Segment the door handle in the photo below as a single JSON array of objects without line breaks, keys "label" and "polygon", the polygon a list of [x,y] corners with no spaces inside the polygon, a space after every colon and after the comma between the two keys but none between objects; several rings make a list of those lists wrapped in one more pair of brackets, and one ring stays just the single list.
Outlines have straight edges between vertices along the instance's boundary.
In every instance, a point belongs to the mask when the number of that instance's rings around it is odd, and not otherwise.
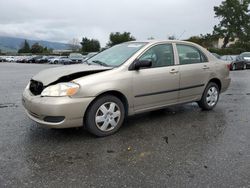
[{"label": "door handle", "polygon": [[204,70],[209,69],[211,68],[206,65],[204,65],[203,68]]},{"label": "door handle", "polygon": [[171,74],[175,74],[179,72],[179,71],[175,69],[171,69],[170,72]]}]

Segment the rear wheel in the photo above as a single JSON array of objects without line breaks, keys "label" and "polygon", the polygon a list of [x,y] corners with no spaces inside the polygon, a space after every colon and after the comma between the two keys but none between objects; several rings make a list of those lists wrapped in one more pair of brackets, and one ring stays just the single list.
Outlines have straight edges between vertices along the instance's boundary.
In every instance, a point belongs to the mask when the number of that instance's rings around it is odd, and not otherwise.
[{"label": "rear wheel", "polygon": [[97,136],[102,137],[110,135],[114,133],[122,126],[125,116],[125,111],[124,106],[120,99],[114,96],[110,95],[105,95],[95,100],[86,113],[85,124],[86,127],[89,132]]},{"label": "rear wheel", "polygon": [[245,63],[243,66],[243,70],[245,70],[247,68]]},{"label": "rear wheel", "polygon": [[236,70],[236,64],[234,64],[233,63],[232,68],[233,71]]},{"label": "rear wheel", "polygon": [[216,105],[219,99],[219,89],[217,84],[213,82],[211,82],[207,85],[206,89],[205,89],[201,99],[198,103],[199,107],[203,109],[204,110],[212,110]]}]

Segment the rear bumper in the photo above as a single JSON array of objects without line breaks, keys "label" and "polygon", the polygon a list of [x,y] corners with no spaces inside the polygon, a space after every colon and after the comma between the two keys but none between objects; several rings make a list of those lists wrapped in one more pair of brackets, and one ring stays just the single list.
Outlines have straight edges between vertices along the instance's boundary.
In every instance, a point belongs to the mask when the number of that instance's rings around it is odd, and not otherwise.
[{"label": "rear bumper", "polygon": [[221,93],[226,91],[228,88],[231,82],[231,78],[229,77],[228,77],[224,79],[222,83],[221,92]]},{"label": "rear bumper", "polygon": [[250,68],[250,61],[248,62],[246,62],[246,68]]},{"label": "rear bumper", "polygon": [[29,118],[41,125],[51,128],[65,128],[78,127],[83,126],[83,118],[87,108],[90,103],[94,98],[81,98],[59,97],[50,97],[32,96],[27,88],[23,94],[22,100],[25,111]]}]

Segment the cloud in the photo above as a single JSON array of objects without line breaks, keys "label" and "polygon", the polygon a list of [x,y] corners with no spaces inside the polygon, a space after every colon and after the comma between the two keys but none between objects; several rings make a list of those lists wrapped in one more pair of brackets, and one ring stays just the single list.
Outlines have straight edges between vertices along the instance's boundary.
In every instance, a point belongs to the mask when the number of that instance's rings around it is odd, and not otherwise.
[{"label": "cloud", "polygon": [[159,39],[165,39],[170,35],[174,35],[178,37],[184,32],[182,39],[194,35],[210,32],[217,21],[214,17],[213,7],[220,4],[222,0],[215,0],[211,1],[203,0],[177,0],[173,1],[159,0],[152,1],[152,0],[137,1],[133,0],[120,1],[114,0],[107,0],[103,1],[97,0],[86,1],[78,0],[45,0],[41,1],[35,0],[13,0],[1,2],[0,13],[0,35],[14,36],[35,39],[66,42],[74,38],[80,39],[84,36],[99,39],[103,47],[107,43],[110,32],[122,31],[130,31],[137,39],[142,40],[152,37]]}]

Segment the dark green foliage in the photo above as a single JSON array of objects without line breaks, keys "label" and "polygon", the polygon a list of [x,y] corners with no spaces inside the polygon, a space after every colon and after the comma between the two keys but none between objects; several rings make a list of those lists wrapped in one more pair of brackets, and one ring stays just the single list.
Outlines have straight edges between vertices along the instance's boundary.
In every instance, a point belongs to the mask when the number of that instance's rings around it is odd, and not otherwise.
[{"label": "dark green foliage", "polygon": [[208,48],[209,51],[213,53],[216,53],[220,55],[229,55],[227,54],[233,55],[237,55],[242,54],[240,53],[247,51],[241,48],[220,48],[222,49],[215,48]]},{"label": "dark green foliage", "polygon": [[250,16],[248,8],[250,3],[250,0],[224,0],[220,6],[215,6],[214,9],[216,17],[220,19],[220,23],[218,25],[214,26],[214,35],[216,35],[224,39],[222,48],[226,48],[227,44],[231,41],[232,41],[236,38],[238,38],[241,40],[246,40],[250,41],[249,39],[250,25]]},{"label": "dark green foliage", "polygon": [[175,35],[172,35],[167,38],[170,40],[176,40],[177,39]]},{"label": "dark green foliage", "polygon": [[18,53],[26,53],[41,54],[51,54],[53,51],[53,49],[49,48],[49,49],[46,47],[44,47],[38,43],[37,42],[32,45],[30,49],[30,47],[28,42],[26,41],[28,40],[25,40],[22,45],[22,46],[18,51]]},{"label": "dark green foliage", "polygon": [[109,37],[110,40],[107,45],[108,46],[110,47],[121,43],[129,41],[133,41],[136,40],[135,37],[131,36],[131,33],[129,32],[119,33],[121,32],[114,32],[116,33],[111,33]]},{"label": "dark green foliage", "polygon": [[95,52],[99,52],[100,50],[100,42],[98,40],[94,39],[89,39],[85,37],[81,40],[83,41],[80,43],[82,46],[82,52],[84,53]]},{"label": "dark green foliage", "polygon": [[42,48],[44,47],[38,44],[40,43],[34,43],[31,48],[30,52],[34,54],[41,54],[46,50],[47,50],[47,48],[45,49],[46,48]]},{"label": "dark green foliage", "polygon": [[240,49],[242,49],[244,51],[250,51],[250,41],[247,42],[243,41],[237,41],[236,43],[229,46],[229,48]]},{"label": "dark green foliage", "polygon": [[20,50],[19,48],[18,53],[30,53],[30,46],[28,42],[26,41],[28,40],[24,40],[23,45],[22,43]]},{"label": "dark green foliage", "polygon": [[[213,52],[217,53],[221,55],[230,54],[239,54],[246,51],[250,51],[250,12],[249,10],[250,0],[224,0],[220,6],[214,7],[216,17],[220,19],[220,23],[214,27],[213,34],[200,35],[200,36],[191,37],[187,40],[199,44],[204,47],[209,49],[212,53]],[[222,49],[213,48],[217,42],[219,38],[224,38]],[[238,41],[236,43],[231,45],[228,48],[227,46],[230,41],[234,41],[237,37]]]},{"label": "dark green foliage", "polygon": [[216,36],[211,34],[207,34],[205,35],[195,36],[191,37],[185,41],[193,42],[202,46],[206,48],[210,48],[213,47],[215,42],[218,41],[218,36]]}]

